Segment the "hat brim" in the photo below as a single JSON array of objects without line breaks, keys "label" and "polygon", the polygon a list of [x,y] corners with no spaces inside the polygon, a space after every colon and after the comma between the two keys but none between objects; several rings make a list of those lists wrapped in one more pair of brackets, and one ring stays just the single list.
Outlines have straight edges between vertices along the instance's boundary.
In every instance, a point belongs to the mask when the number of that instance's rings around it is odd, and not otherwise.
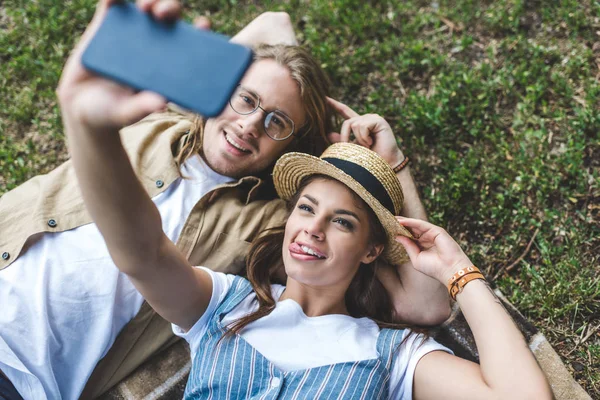
[{"label": "hat brim", "polygon": [[387,235],[387,241],[382,256],[389,264],[397,265],[407,261],[408,256],[403,246],[394,239],[399,235],[413,238],[412,234],[396,220],[395,216],[383,206],[379,201],[351,176],[326,161],[308,154],[291,152],[283,155],[277,162],[273,171],[273,181],[278,195],[285,200],[289,200],[297,191],[301,182],[305,177],[313,175],[326,175],[343,183],[359,196],[374,212],[385,230]]}]

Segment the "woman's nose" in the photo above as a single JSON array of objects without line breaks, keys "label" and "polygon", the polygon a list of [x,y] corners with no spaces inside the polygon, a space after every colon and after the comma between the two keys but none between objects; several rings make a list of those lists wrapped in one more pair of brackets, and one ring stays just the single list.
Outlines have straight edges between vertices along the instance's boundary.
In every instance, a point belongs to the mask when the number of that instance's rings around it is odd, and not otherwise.
[{"label": "woman's nose", "polygon": [[323,240],[325,236],[323,225],[323,221],[317,218],[315,218],[306,226],[305,231],[306,234],[318,240]]}]

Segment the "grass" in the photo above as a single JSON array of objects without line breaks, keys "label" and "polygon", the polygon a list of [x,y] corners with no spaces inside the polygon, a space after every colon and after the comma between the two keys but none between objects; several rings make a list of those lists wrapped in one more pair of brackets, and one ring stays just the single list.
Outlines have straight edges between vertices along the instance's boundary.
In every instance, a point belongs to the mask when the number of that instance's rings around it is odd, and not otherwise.
[{"label": "grass", "polygon": [[[390,121],[405,152],[409,155],[431,220],[448,228],[511,301],[544,332],[576,379],[594,398],[600,395],[600,2],[567,0],[549,2],[516,0],[392,1],[365,2],[356,0],[264,2],[211,0],[186,2],[186,19],[202,13],[211,17],[216,30],[232,35],[263,10],[289,11],[301,42],[318,58],[334,83],[336,96],[361,112],[378,112]],[[67,158],[54,90],[67,54],[91,17],[95,1],[5,0],[0,7],[0,194],[37,174],[46,172]]]}]

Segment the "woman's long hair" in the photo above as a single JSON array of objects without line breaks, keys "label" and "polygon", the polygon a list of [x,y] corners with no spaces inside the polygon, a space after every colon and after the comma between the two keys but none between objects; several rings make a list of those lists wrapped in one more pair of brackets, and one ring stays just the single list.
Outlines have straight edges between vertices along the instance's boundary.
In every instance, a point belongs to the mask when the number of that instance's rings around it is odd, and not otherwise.
[{"label": "woman's long hair", "polygon": [[[256,293],[256,300],[259,306],[257,310],[237,320],[228,326],[225,336],[231,336],[238,333],[249,324],[269,314],[274,310],[276,303],[271,292],[271,284],[276,281],[276,276],[280,268],[283,268],[282,251],[282,246],[284,239],[284,226],[267,230],[254,240],[248,254],[246,276]],[[424,329],[394,322],[394,306],[385,288],[376,276],[376,270],[381,267],[378,259],[369,264],[361,263],[345,294],[345,301],[347,309],[350,315],[355,318],[368,317],[378,324],[380,328],[391,328],[398,329],[409,328],[415,332],[426,333]],[[355,194],[355,200],[361,202],[368,214],[370,245],[386,244],[386,232],[373,211],[359,196]],[[336,180],[330,177],[321,175],[313,175],[303,179],[296,193],[288,202],[288,216],[296,205],[301,193],[305,187],[316,179]]]}]

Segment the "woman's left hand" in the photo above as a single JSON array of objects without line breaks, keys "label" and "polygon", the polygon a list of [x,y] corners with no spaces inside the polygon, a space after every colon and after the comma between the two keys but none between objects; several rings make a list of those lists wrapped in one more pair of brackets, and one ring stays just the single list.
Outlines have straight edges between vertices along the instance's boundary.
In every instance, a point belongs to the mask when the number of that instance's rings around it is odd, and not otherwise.
[{"label": "woman's left hand", "polygon": [[403,217],[396,217],[400,224],[412,232],[414,239],[403,236],[399,236],[395,239],[404,246],[414,268],[423,273],[438,280],[445,285],[454,273],[462,269],[473,265],[468,257],[454,239],[442,228],[423,220]]},{"label": "woman's left hand", "polygon": [[377,114],[370,114],[360,115],[348,106],[338,101],[328,97],[328,104],[345,119],[339,133],[333,132],[329,134],[329,138],[333,143],[338,142],[353,142],[368,148],[376,152],[391,165],[396,165],[404,159],[404,155],[398,147],[395,136],[389,124],[384,118]]}]

